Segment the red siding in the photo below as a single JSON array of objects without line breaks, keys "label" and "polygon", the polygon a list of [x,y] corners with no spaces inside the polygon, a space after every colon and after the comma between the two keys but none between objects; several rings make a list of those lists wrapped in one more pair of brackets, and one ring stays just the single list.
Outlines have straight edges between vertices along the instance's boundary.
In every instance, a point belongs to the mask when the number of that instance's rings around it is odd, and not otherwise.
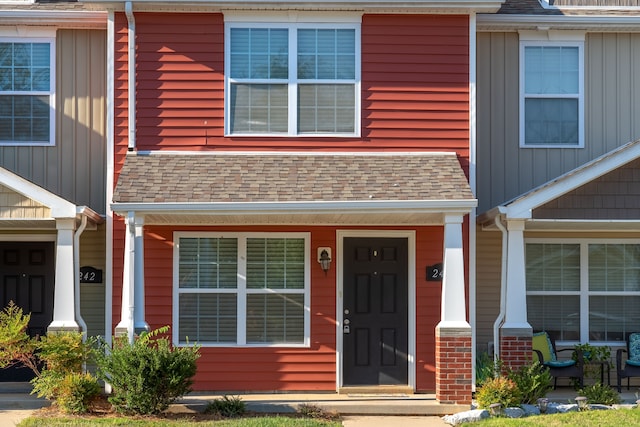
[{"label": "red siding", "polygon": [[[271,150],[322,149],[355,151],[404,150],[440,150],[455,151],[467,158],[469,133],[468,60],[468,16],[416,15],[364,15],[362,23],[362,138],[310,138],[224,137],[224,20],[221,14],[180,14],[136,13],[137,75],[137,144],[139,149],[196,150]],[[119,61],[126,59],[126,22],[120,14],[116,23],[121,25],[116,42],[116,82],[118,107],[117,124],[123,124],[126,106],[126,64]]]},{"label": "red siding", "polygon": [[[364,15],[362,22],[362,138],[229,138],[223,136],[224,110],[224,51],[223,16],[219,14],[174,14],[136,13],[137,44],[137,148],[141,150],[300,150],[363,151],[416,150],[457,151],[465,168],[468,160],[469,121],[468,62],[468,16]],[[334,390],[336,382],[335,268],[327,276],[312,262],[311,348],[203,348],[195,388],[199,390],[243,391],[276,390]],[[425,266],[442,261],[442,227],[416,227],[417,233],[416,291],[417,301],[416,375],[418,391],[435,390],[435,328],[440,318],[441,283],[425,281]],[[147,226],[145,232],[146,319],[152,328],[172,324],[172,241],[174,228]],[[115,181],[128,150],[127,23],[123,13],[115,13],[115,163]],[[124,224],[118,218],[114,224],[113,324],[120,322]],[[216,226],[215,230],[269,231],[312,231],[312,248],[335,245],[336,227],[273,227],[225,228]],[[214,230],[210,228],[179,228],[183,230]]]},{"label": "red siding", "polygon": [[[202,348],[195,385],[195,390],[245,391],[302,390],[336,390],[336,309],[335,264],[326,277],[312,257],[311,270],[311,348]],[[442,261],[442,227],[422,227],[417,229],[416,246],[417,255],[416,278],[417,361],[416,366],[417,388],[420,391],[435,390],[435,328],[440,318],[440,305],[441,287],[439,282],[425,282],[425,266]],[[145,280],[146,320],[153,329],[166,325],[172,325],[173,249],[173,232],[178,229],[170,227],[146,226],[145,231]],[[179,231],[277,231],[284,232],[311,231],[311,247],[326,246],[336,247],[336,227],[226,227],[206,228],[182,227]],[[115,263],[114,285],[114,325],[120,321],[120,298],[122,271],[122,263]],[[123,249],[121,245],[113,250],[119,257]]]}]

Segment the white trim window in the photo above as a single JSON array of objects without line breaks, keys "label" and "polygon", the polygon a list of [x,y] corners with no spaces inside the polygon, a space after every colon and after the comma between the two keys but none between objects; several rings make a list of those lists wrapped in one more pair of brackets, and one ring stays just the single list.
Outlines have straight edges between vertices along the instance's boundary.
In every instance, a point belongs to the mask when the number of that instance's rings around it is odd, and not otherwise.
[{"label": "white trim window", "polygon": [[181,344],[192,342],[207,346],[308,346],[310,342],[309,233],[222,233],[175,233],[174,268],[174,342]]},{"label": "white trim window", "polygon": [[355,24],[241,23],[232,22],[226,25],[225,68],[226,83],[225,92],[225,127],[227,135],[316,136],[359,136],[360,77],[359,26]]},{"label": "white trim window", "polygon": [[0,145],[31,146],[54,145],[54,95],[55,45],[53,38],[23,39],[0,38]]},{"label": "white trim window", "polygon": [[629,333],[637,331],[640,320],[640,243],[620,240],[580,240],[576,239],[550,240],[528,239],[526,245],[526,273],[528,321],[535,331],[547,331],[558,341],[579,342],[623,343]]},{"label": "white trim window", "polygon": [[580,148],[584,146],[584,111],[583,42],[555,42],[521,41],[520,46],[520,146],[524,148]]}]

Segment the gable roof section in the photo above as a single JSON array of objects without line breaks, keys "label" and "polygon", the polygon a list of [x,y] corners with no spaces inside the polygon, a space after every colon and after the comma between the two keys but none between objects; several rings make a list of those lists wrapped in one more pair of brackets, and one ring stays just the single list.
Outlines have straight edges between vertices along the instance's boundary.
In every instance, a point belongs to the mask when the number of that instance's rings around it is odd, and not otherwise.
[{"label": "gable roof section", "polygon": [[477,204],[455,153],[397,153],[360,155],[356,154],[314,153],[237,153],[195,154],[154,152],[156,153],[128,153],[114,192],[112,209],[119,213],[131,211],[179,216],[185,213],[230,214],[276,215],[357,213],[361,216],[373,212],[401,213],[414,212],[441,213],[445,211],[467,213]]},{"label": "gable roof section", "polygon": [[500,214],[504,214],[508,219],[531,219],[533,210],[550,202],[608,173],[613,171],[634,160],[640,158],[640,139],[626,144],[587,163],[565,174],[511,200],[479,216],[478,221],[482,223],[488,222]]},{"label": "gable roof section", "polygon": [[0,184],[9,189],[50,209],[50,214],[52,219],[71,218],[75,218],[80,215],[85,215],[95,222],[101,222],[100,216],[89,208],[82,206],[78,206],[66,200],[4,168],[0,167]]}]

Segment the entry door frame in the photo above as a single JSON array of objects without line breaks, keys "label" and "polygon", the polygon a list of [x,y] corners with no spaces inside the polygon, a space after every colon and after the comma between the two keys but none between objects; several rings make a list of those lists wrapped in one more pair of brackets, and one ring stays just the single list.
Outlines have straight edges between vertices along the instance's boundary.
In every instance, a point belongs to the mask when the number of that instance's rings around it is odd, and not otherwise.
[{"label": "entry door frame", "polygon": [[408,260],[407,264],[408,290],[407,324],[408,328],[408,386],[415,391],[416,381],[415,357],[416,349],[416,309],[415,305],[416,299],[416,235],[415,230],[336,230],[336,254],[333,258],[336,262],[336,321],[337,325],[336,334],[336,386],[338,391],[343,385],[343,354],[343,314],[344,300],[343,296],[344,282],[344,239],[353,237],[358,238],[406,238],[408,246]]}]

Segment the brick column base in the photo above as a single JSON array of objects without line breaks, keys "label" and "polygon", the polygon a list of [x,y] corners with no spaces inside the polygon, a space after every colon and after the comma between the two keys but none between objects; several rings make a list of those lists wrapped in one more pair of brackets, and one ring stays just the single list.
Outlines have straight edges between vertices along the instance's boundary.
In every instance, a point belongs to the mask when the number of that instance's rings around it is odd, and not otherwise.
[{"label": "brick column base", "polygon": [[499,357],[503,364],[504,368],[513,369],[517,369],[532,362],[532,330],[529,328],[509,328],[500,330],[500,352]]},{"label": "brick column base", "polygon": [[472,399],[472,369],[473,371],[471,328],[443,328],[437,327],[436,332],[436,400],[443,404],[470,404]]}]

